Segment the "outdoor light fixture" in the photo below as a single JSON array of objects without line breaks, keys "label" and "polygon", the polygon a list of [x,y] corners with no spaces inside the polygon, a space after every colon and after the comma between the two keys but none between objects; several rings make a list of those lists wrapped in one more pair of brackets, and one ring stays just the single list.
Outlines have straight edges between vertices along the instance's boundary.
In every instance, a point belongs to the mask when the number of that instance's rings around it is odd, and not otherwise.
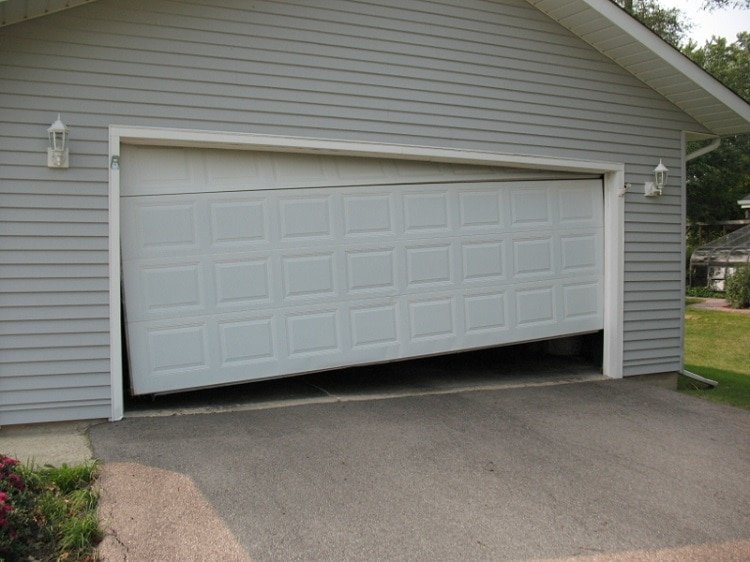
[{"label": "outdoor light fixture", "polygon": [[660,159],[659,163],[654,170],[654,182],[646,182],[644,185],[644,192],[645,196],[650,197],[660,196],[666,183],[669,171],[667,167],[663,163],[661,159]]},{"label": "outdoor light fixture", "polygon": [[69,155],[68,144],[69,128],[61,121],[59,113],[57,119],[47,130],[49,138],[49,145],[47,150],[48,156],[47,164],[49,168],[69,168]]}]

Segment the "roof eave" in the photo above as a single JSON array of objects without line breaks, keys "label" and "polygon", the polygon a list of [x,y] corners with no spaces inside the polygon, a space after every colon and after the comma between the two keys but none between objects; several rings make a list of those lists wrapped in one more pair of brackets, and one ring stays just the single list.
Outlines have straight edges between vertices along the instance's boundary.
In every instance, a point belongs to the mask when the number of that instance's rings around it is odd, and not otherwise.
[{"label": "roof eave", "polygon": [[[739,96],[610,0],[570,0],[564,4],[558,0],[527,0],[527,2],[553,19],[658,92],[716,136],[725,136],[750,132],[750,105]],[[696,95],[682,99],[674,92],[699,91],[717,101],[708,108],[700,104]],[[613,38],[621,38],[616,49],[608,49],[606,42],[612,44]],[[587,32],[594,27],[596,32]]]},{"label": "roof eave", "polygon": [[80,5],[92,2],[97,0],[45,0],[41,2],[37,1],[23,0],[0,0],[0,27],[22,22],[41,17],[54,13],[69,9]]}]

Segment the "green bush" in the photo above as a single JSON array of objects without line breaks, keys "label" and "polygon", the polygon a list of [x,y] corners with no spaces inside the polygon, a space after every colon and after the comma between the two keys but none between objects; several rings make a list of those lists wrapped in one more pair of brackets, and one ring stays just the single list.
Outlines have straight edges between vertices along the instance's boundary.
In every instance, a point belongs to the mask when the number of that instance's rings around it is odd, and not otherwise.
[{"label": "green bush", "polygon": [[750,308],[750,266],[744,266],[736,270],[734,274],[729,277],[726,282],[726,299],[733,308]]},{"label": "green bush", "polygon": [[704,287],[688,287],[686,290],[686,295],[690,297],[705,298],[724,298],[724,294],[718,291],[702,286]]}]

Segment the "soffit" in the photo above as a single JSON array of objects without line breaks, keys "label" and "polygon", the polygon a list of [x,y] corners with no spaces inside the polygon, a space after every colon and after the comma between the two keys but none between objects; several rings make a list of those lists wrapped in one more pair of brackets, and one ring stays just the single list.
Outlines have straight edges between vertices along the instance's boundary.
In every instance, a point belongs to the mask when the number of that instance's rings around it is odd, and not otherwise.
[{"label": "soffit", "polygon": [[610,0],[526,0],[532,5],[565,27],[662,95],[716,135],[727,135],[750,132],[750,105],[729,89]]}]

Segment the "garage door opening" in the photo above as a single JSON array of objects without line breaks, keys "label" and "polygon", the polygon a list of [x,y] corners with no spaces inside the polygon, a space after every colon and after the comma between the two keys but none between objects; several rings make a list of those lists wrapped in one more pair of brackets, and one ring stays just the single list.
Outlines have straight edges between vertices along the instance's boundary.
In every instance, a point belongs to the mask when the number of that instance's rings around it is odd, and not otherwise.
[{"label": "garage door opening", "polygon": [[133,394],[156,394],[470,350],[597,331],[603,328],[604,215],[602,178],[569,173],[318,155],[182,148],[122,147],[121,233],[124,321]]}]

